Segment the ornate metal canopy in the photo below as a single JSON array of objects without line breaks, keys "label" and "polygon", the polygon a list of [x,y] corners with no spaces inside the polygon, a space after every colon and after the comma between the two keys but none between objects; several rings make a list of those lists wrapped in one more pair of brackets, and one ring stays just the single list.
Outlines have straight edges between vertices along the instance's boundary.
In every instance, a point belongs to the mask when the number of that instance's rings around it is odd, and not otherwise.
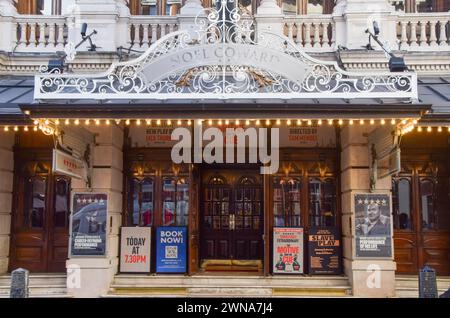
[{"label": "ornate metal canopy", "polygon": [[309,56],[287,37],[267,31],[255,32],[252,19],[240,15],[237,6],[232,4],[234,0],[222,0],[216,9],[206,9],[195,18],[195,30],[182,30],[168,34],[153,44],[146,52],[136,59],[124,62],[115,63],[104,73],[88,75],[62,73],[55,70],[49,73],[44,66],[41,73],[35,77],[35,99],[42,100],[69,99],[95,99],[99,100],[118,99],[128,100],[141,99],[245,99],[360,98],[403,98],[413,100],[418,99],[417,84],[417,76],[414,72],[394,73],[353,73],[342,70],[336,62],[320,61]]}]

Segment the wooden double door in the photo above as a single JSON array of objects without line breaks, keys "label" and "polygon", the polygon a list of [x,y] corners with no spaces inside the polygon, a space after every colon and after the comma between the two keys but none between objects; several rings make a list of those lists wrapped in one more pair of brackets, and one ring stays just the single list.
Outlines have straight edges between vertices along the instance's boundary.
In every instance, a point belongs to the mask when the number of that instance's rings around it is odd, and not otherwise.
[{"label": "wooden double door", "polygon": [[54,175],[51,170],[51,162],[47,151],[34,153],[30,150],[16,155],[14,186],[13,211],[9,271],[21,267],[33,272],[65,272],[68,255],[69,225],[70,183],[70,178],[63,176]]},{"label": "wooden double door", "polygon": [[[421,136],[413,134],[407,137],[403,142],[405,146],[402,150],[402,171],[393,180],[392,188],[393,196],[393,207],[395,260],[397,264],[397,273],[404,274],[417,274],[422,267],[427,265],[435,269],[439,275],[450,275],[450,146],[449,141],[445,136],[430,133]],[[417,145],[423,147],[418,149]]]},{"label": "wooden double door", "polygon": [[201,174],[200,227],[200,259],[202,264],[210,262],[227,260],[233,265],[250,264],[253,260],[262,264],[263,254],[263,235],[264,222],[263,189],[263,178],[259,173],[259,169],[229,169],[213,169],[203,170]]}]

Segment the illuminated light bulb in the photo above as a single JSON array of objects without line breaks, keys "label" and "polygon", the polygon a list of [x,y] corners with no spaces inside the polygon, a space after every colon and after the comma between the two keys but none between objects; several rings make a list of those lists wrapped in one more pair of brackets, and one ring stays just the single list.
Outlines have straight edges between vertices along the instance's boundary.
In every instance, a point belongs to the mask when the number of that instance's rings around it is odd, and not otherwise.
[{"label": "illuminated light bulb", "polygon": [[60,120],[58,119],[56,119],[55,122],[56,125],[60,125]]},{"label": "illuminated light bulb", "polygon": [[89,125],[90,124],[90,120],[88,119],[86,119],[85,122],[86,125]]},{"label": "illuminated light bulb", "polygon": [[303,123],[302,122],[299,118],[297,121],[297,125],[299,126]]},{"label": "illuminated light bulb", "polygon": [[450,127],[448,127],[448,132],[450,132]]},{"label": "illuminated light bulb", "polygon": [[69,125],[70,124],[70,120],[68,119],[65,120],[65,125]]},{"label": "illuminated light bulb", "polygon": [[328,122],[329,125],[332,125],[333,124],[333,120],[331,119],[329,119]]},{"label": "illuminated light bulb", "polygon": [[373,119],[371,119],[370,122],[371,125],[374,125],[375,124],[375,120]]},{"label": "illuminated light bulb", "polygon": [[25,126],[24,129],[25,132],[28,132],[29,130],[28,126]]},{"label": "illuminated light bulb", "polygon": [[431,132],[432,130],[431,126],[430,128],[429,126],[427,129],[427,132]]},{"label": "illuminated light bulb", "polygon": [[149,119],[146,120],[146,125],[149,125],[147,126],[151,125],[151,120]]},{"label": "illuminated light bulb", "polygon": [[422,132],[422,127],[418,127],[417,130],[418,132]]},{"label": "illuminated light bulb", "polygon": [[276,125],[280,125],[281,124],[281,120],[277,119],[276,124]]},{"label": "illuminated light bulb", "polygon": [[237,118],[237,120],[235,120],[235,124],[238,125],[240,124],[240,122]]},{"label": "illuminated light bulb", "polygon": [[418,122],[415,118],[413,121],[414,126],[415,124],[416,126]]},{"label": "illuminated light bulb", "polygon": [[202,124],[202,120],[200,118],[197,123],[199,124],[197,125],[201,125]]},{"label": "illuminated light bulb", "polygon": [[4,129],[5,132],[8,132],[9,131],[9,127],[7,126],[5,126]]},{"label": "illuminated light bulb", "polygon": [[322,125],[322,120],[320,118],[318,121],[318,125]]},{"label": "illuminated light bulb", "polygon": [[218,123],[219,127],[220,126],[223,124],[222,120],[219,120]]},{"label": "illuminated light bulb", "polygon": [[438,131],[437,129],[438,132],[442,132],[442,127],[438,127]]},{"label": "illuminated light bulb", "polygon": [[291,120],[287,120],[287,125],[291,126],[289,125],[291,125]]},{"label": "illuminated light bulb", "polygon": [[385,125],[386,121],[385,123],[385,119],[381,119],[381,124],[384,125]]},{"label": "illuminated light bulb", "polygon": [[79,119],[76,119],[74,123],[76,124],[74,125],[79,125]]},{"label": "illuminated light bulb", "polygon": [[180,120],[178,120],[177,123],[177,125],[180,125],[178,126],[182,125],[182,121]]},{"label": "illuminated light bulb", "polygon": [[341,119],[339,119],[338,122],[339,125],[342,125],[343,124],[343,120]]},{"label": "illuminated light bulb", "polygon": [[15,126],[14,129],[15,133],[16,132],[19,130],[17,126]]},{"label": "illuminated light bulb", "polygon": [[101,120],[97,119],[96,118],[95,123],[97,126],[100,125],[100,121]]},{"label": "illuminated light bulb", "polygon": [[156,123],[158,126],[161,125],[161,121],[159,118],[156,122]]},{"label": "illuminated light bulb", "polygon": [[126,125],[130,125],[130,121],[128,118],[125,122]]},{"label": "illuminated light bulb", "polygon": [[396,124],[396,120],[394,119],[392,119],[391,122],[392,125],[395,125]]},{"label": "illuminated light bulb", "polygon": [[405,125],[406,125],[407,121],[404,119],[403,121],[402,119],[402,124]]},{"label": "illuminated light bulb", "polygon": [[246,120],[246,124],[247,126],[250,125],[250,120]]},{"label": "illuminated light bulb", "polygon": [[111,123],[109,119],[108,119],[105,121],[106,125],[110,125]]},{"label": "illuminated light bulb", "polygon": [[213,121],[210,119],[208,122],[208,123],[210,126],[213,125]]},{"label": "illuminated light bulb", "polygon": [[256,125],[259,126],[260,124],[260,120],[258,120],[260,119],[256,120]]},{"label": "illuminated light bulb", "polygon": [[187,124],[190,126],[192,123],[192,121],[190,120],[188,120]]},{"label": "illuminated light bulb", "polygon": [[47,118],[44,123],[46,124],[44,125],[49,125],[49,120]]},{"label": "illuminated light bulb", "polygon": [[359,121],[360,125],[363,125],[364,124],[364,120],[362,119]]},{"label": "illuminated light bulb", "polygon": [[139,126],[141,125],[141,120],[137,119],[139,120],[136,120],[136,125]]},{"label": "illuminated light bulb", "polygon": [[307,123],[308,126],[311,126],[312,125],[312,121],[310,120],[308,120]]},{"label": "illuminated light bulb", "polygon": [[266,125],[270,125],[270,120],[268,118],[266,121]]},{"label": "illuminated light bulb", "polygon": [[39,123],[39,121],[38,120],[34,120],[33,124],[34,122],[34,125],[38,125]]},{"label": "illuminated light bulb", "polygon": [[225,120],[225,124],[228,125],[229,125],[229,120],[227,120],[229,119]]},{"label": "illuminated light bulb", "polygon": [[35,125],[33,129],[35,132],[38,131],[38,127],[36,126]]},{"label": "illuminated light bulb", "polygon": [[349,125],[353,125],[354,124],[354,120],[352,119],[350,120],[349,121]]},{"label": "illuminated light bulb", "polygon": [[167,125],[170,125],[168,126],[172,125],[172,123],[170,119],[168,120],[167,121]]}]

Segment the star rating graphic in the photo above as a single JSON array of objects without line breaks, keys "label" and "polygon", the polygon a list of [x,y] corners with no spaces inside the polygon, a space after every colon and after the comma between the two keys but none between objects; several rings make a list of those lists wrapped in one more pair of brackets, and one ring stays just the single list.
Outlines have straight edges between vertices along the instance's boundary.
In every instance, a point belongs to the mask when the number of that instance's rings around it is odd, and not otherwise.
[{"label": "star rating graphic", "polygon": [[357,197],[357,201],[356,201],[358,205],[362,205],[375,204],[382,206],[387,206],[388,201],[386,199],[376,198],[371,199],[365,198],[366,199],[358,198]]}]

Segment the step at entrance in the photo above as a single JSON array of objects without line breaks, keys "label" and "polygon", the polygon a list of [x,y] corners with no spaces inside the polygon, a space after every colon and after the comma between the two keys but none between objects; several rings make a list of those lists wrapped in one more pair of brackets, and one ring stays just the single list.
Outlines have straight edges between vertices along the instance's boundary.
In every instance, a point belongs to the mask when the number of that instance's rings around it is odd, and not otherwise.
[{"label": "step at entrance", "polygon": [[210,275],[206,274],[193,276],[173,275],[128,275],[122,274],[116,276],[109,292],[105,297],[228,297],[342,297],[351,296],[351,288],[346,277],[336,276],[296,277],[282,276],[272,277],[265,277],[257,275],[241,275],[237,276],[217,275]]},{"label": "step at entrance", "polygon": [[[39,298],[56,297],[54,298],[68,297],[67,293],[66,282],[66,274],[30,274],[29,279],[29,286],[30,298]],[[10,298],[10,293],[11,275],[2,275],[0,278],[0,298]]]}]

